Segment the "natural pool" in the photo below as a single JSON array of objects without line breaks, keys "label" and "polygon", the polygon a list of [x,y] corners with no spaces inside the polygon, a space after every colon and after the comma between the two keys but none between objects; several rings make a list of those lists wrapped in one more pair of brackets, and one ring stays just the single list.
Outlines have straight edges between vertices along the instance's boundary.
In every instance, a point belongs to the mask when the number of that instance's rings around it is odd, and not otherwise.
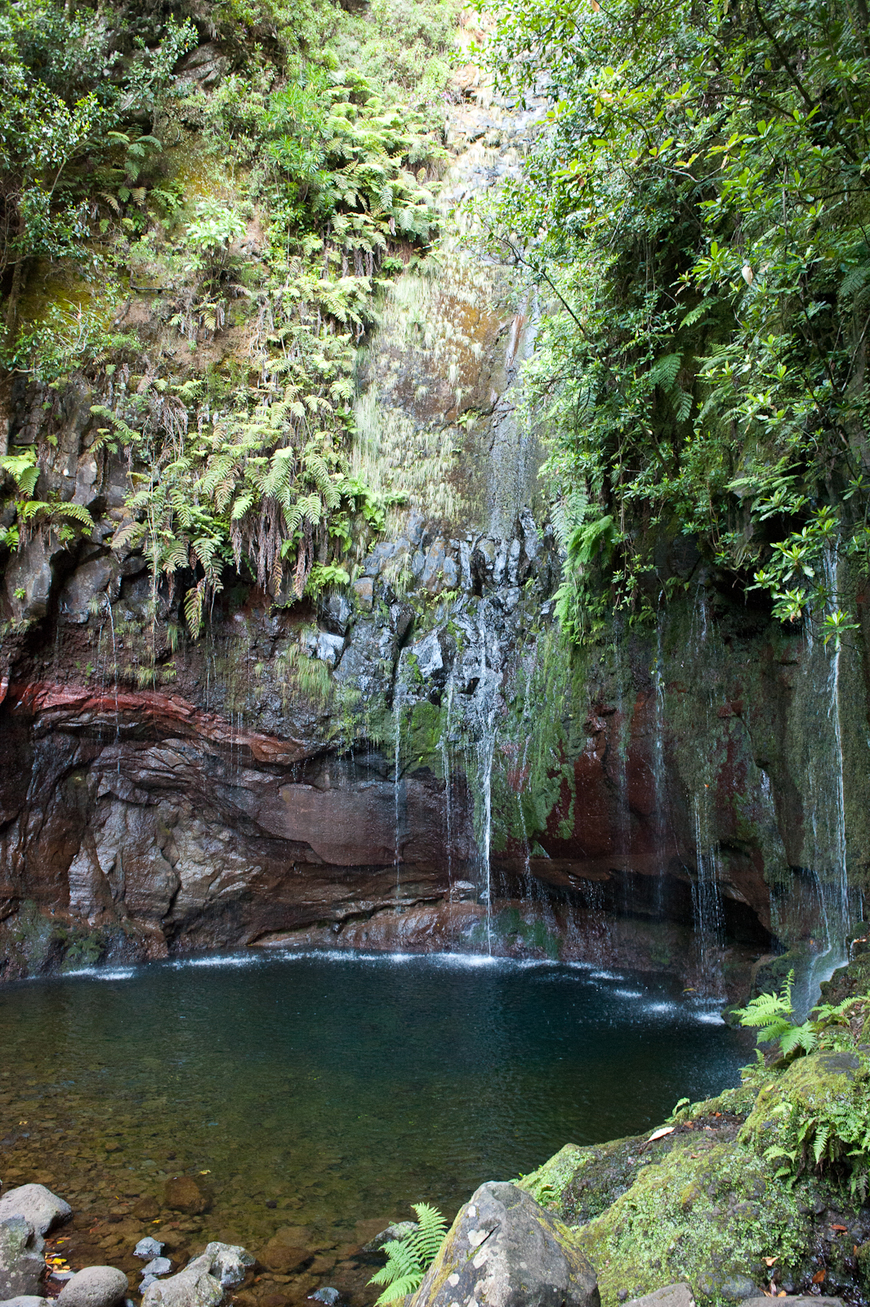
[{"label": "natural pool", "polygon": [[[660,1125],[680,1096],[702,1097],[738,1080],[738,1067],[750,1057],[745,1036],[722,1026],[714,1012],[659,984],[578,967],[444,956],[268,955],[245,953],[27,982],[0,988],[0,1175],[8,1183],[40,1178],[69,1200],[79,1215],[78,1230],[100,1245],[100,1258],[80,1249],[80,1260],[118,1260],[135,1232],[165,1234],[177,1258],[209,1238],[231,1239],[257,1251],[279,1230],[290,1227],[317,1252],[317,1261],[269,1285],[288,1301],[318,1283],[362,1283],[352,1253],[372,1227],[409,1215],[409,1203],[426,1198],[452,1213],[482,1180],[528,1173],[568,1140],[583,1145]],[[166,1212],[159,1204],[165,1177],[188,1172],[209,1191],[211,1209],[200,1216]]]}]

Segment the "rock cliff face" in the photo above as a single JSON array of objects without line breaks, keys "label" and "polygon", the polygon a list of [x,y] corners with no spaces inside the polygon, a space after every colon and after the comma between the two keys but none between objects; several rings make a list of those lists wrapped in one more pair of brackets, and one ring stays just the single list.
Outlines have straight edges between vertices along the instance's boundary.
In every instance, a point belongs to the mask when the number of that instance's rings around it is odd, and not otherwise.
[{"label": "rock cliff face", "polygon": [[[406,274],[395,287],[359,372],[357,462],[372,483],[403,467],[408,504],[358,562],[354,582],[306,608],[239,583],[224,592],[202,641],[178,640],[178,603],[139,551],[109,549],[129,489],[127,463],[97,446],[96,395],[75,380],[58,392],[19,384],[7,411],[11,448],[35,443],[50,419],[55,444],[39,446],[46,495],[89,507],[98,527],[72,549],[38,532],[6,563],[0,726],[0,976],[115,957],[155,957],[174,950],[288,943],[540,952],[674,970],[695,983],[744,984],[750,959],[778,944],[823,953],[859,917],[870,833],[866,643],[863,630],[838,656],[733,604],[724,581],[707,572],[686,541],[664,548],[654,590],[671,580],[682,597],[663,607],[657,628],[626,629],[616,617],[582,656],[562,645],[552,617],[559,553],[538,501],[539,432],[519,419],[522,362],[533,349],[535,306],[508,300],[509,270],[477,261],[448,240],[436,272]],[[514,162],[529,121],[481,104],[455,112],[447,206],[501,176]],[[145,663],[156,668],[152,687],[136,688]],[[844,575],[865,621],[864,594]],[[149,329],[145,305],[130,309]]]}]

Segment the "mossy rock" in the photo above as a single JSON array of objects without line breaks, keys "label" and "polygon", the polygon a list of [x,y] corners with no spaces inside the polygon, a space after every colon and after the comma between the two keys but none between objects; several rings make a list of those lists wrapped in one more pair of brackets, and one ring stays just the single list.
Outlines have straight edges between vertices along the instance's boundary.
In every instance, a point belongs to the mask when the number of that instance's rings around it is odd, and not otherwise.
[{"label": "mossy rock", "polygon": [[800,1193],[772,1176],[770,1166],[752,1150],[732,1142],[706,1144],[702,1136],[681,1143],[655,1163],[641,1167],[631,1187],[602,1214],[578,1231],[578,1239],[597,1272],[603,1307],[613,1307],[621,1298],[638,1296],[683,1279],[690,1282],[698,1304],[720,1304],[744,1297],[752,1284],[760,1290],[769,1277],[765,1258],[776,1257],[778,1269],[801,1279],[811,1228],[807,1205],[799,1201]]},{"label": "mossy rock", "polygon": [[867,1174],[866,1134],[870,1111],[870,1047],[863,1045],[845,1050],[824,1050],[799,1058],[771,1078],[758,1093],[756,1104],[741,1131],[740,1140],[793,1175],[812,1164],[833,1166],[832,1178],[836,1184],[838,1168],[842,1184]]},{"label": "mossy rock", "polygon": [[640,1156],[649,1161],[658,1160],[681,1142],[685,1131],[708,1123],[717,1127],[717,1135],[725,1133],[729,1139],[736,1136],[737,1129],[754,1108],[758,1087],[747,1083],[723,1091],[720,1095],[688,1105],[674,1115],[675,1132],[652,1142],[648,1135],[623,1137],[603,1144],[584,1146],[568,1144],[536,1170],[518,1181],[518,1186],[531,1194],[540,1205],[555,1212],[571,1224],[581,1224],[599,1215],[634,1184],[637,1174],[637,1161]]}]

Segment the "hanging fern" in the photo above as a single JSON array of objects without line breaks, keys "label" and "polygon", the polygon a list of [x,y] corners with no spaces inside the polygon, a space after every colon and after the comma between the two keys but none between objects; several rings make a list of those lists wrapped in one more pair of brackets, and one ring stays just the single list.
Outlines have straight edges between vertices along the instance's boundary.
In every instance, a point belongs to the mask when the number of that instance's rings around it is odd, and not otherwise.
[{"label": "hanging fern", "polygon": [[387,1241],[382,1247],[388,1258],[386,1265],[371,1277],[370,1283],[386,1286],[376,1302],[376,1307],[397,1301],[418,1289],[428,1268],[436,1257],[447,1230],[447,1222],[437,1208],[422,1202],[412,1205],[417,1217],[417,1223],[400,1239]]}]

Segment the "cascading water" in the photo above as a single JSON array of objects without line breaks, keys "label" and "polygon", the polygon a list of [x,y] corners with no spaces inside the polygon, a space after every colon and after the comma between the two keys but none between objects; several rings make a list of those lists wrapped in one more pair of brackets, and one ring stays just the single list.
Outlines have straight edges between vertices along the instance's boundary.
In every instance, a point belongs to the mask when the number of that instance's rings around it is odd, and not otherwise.
[{"label": "cascading water", "polygon": [[448,897],[452,902],[454,894],[453,842],[454,838],[453,824],[453,763],[451,747],[451,734],[453,726],[453,709],[454,681],[451,674],[446,689],[445,724],[439,743],[445,790],[445,822],[448,888]]},{"label": "cascading water", "polygon": [[811,696],[816,713],[806,743],[807,794],[806,799],[810,843],[811,873],[818,893],[820,939],[809,975],[809,1001],[813,998],[820,984],[847,960],[847,938],[851,923],[851,914],[847,873],[847,848],[840,693],[841,653],[839,642],[827,646],[818,638],[812,626],[819,617],[829,615],[839,609],[837,546],[832,544],[825,549],[823,562],[826,597],[820,611],[811,615],[807,625],[807,674],[822,691]]},{"label": "cascading water", "polygon": [[402,820],[405,798],[403,789],[401,755],[403,716],[406,691],[404,679],[403,661],[405,650],[401,650],[397,661],[393,691],[393,738],[394,747],[393,770],[394,796],[394,861],[396,881],[395,887],[396,899],[401,897],[401,868],[402,852],[401,848]]},{"label": "cascading water", "polygon": [[709,993],[715,993],[720,987],[720,963],[724,942],[724,915],[720,885],[718,850],[710,835],[710,821],[708,791],[705,786],[703,793],[693,796],[693,827],[696,856],[696,875],[692,883],[692,897],[696,943],[702,984]]},{"label": "cascading water", "polygon": [[481,603],[478,615],[478,629],[480,645],[478,683],[470,705],[470,713],[474,727],[474,749],[476,792],[474,798],[475,831],[478,847],[479,873],[482,884],[480,896],[485,906],[485,930],[487,953],[492,954],[492,885],[491,862],[492,826],[492,775],[497,733],[497,719],[500,677],[496,669],[500,663],[499,645],[490,625],[485,605]]},{"label": "cascading water", "polygon": [[[663,850],[667,834],[667,803],[664,746],[665,679],[663,650],[664,630],[663,616],[660,611],[657,620],[656,658],[653,668],[654,709],[653,726],[652,759],[656,833],[659,846]],[[658,875],[656,890],[656,910],[658,916],[662,916],[664,876]]]}]

